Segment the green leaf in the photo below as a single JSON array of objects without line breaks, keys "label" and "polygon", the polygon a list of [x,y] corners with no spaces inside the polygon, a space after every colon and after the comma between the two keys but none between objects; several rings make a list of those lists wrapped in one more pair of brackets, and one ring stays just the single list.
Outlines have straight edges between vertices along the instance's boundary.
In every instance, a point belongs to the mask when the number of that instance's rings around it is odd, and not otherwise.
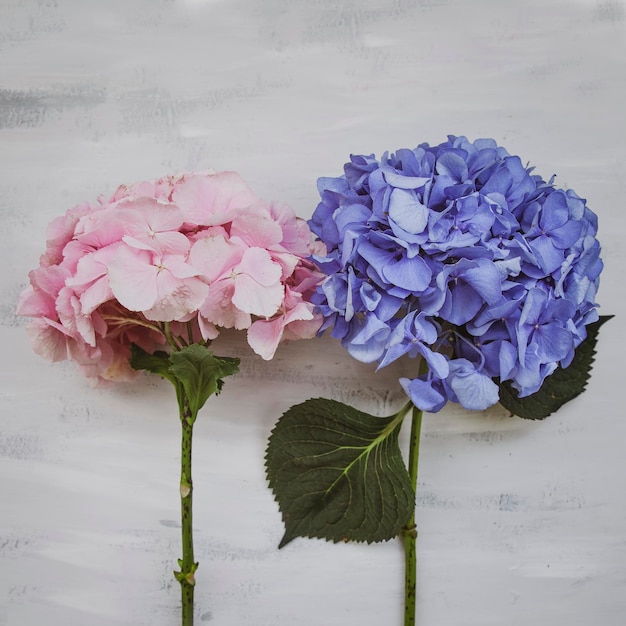
[{"label": "green leaf", "polygon": [[170,372],[170,354],[163,351],[158,351],[152,354],[145,351],[137,345],[133,343],[131,345],[131,353],[130,364],[133,369],[138,370],[145,370],[149,372],[157,374],[169,380],[176,386],[178,382],[174,374]]},{"label": "green leaf", "polygon": [[292,407],[280,418],[270,436],[266,457],[267,477],[281,511],[286,530],[279,547],[284,546],[298,536],[322,538],[335,542],[341,541],[374,542],[383,541],[396,537],[409,520],[414,510],[415,496],[398,444],[398,435],[407,407],[394,416],[382,418],[364,413],[340,402],[317,398]]},{"label": "green leaf", "polygon": [[536,393],[520,398],[517,392],[512,386],[509,381],[501,382],[499,387],[500,395],[500,403],[513,414],[526,419],[540,420],[545,418],[556,411],[563,405],[583,392],[589,379],[595,355],[595,348],[600,327],[614,316],[599,316],[599,320],[587,325],[587,337],[577,348],[572,363],[566,368],[559,367],[549,376],[545,380],[542,386]]},{"label": "green leaf", "polygon": [[183,386],[193,419],[211,395],[220,391],[223,384],[223,378],[238,372],[239,358],[219,357],[212,354],[203,344],[193,344],[170,354],[169,359],[171,363],[169,371]]}]

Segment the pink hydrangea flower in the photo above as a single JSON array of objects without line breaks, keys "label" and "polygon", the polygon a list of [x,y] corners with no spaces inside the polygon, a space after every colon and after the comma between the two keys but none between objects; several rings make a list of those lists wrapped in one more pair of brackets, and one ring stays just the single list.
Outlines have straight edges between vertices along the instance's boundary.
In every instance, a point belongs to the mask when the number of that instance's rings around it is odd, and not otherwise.
[{"label": "pink hydrangea flower", "polygon": [[271,359],[281,340],[314,337],[322,322],[310,300],[322,276],[308,257],[320,252],[305,221],[298,218],[288,206],[261,202],[236,172],[203,172],[178,175],[119,187],[110,198],[100,197],[96,204],[81,203],[48,225],[47,245],[38,268],[30,272],[30,284],[19,297],[18,314],[32,318],[28,330],[35,352],[52,361],[74,359],[87,376],[107,380],[129,380],[137,374],[129,366],[130,347],[133,342],[148,352],[163,348],[177,335],[209,342],[224,328],[247,329],[250,347],[264,359]]}]

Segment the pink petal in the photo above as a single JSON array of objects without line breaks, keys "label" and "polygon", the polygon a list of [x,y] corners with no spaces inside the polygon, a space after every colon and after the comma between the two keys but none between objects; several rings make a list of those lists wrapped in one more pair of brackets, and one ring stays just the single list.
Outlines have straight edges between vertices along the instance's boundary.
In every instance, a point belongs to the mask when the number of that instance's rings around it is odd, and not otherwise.
[{"label": "pink petal", "polygon": [[61,262],[63,249],[74,236],[75,228],[80,218],[92,211],[91,207],[86,201],[66,211],[66,214],[55,219],[48,225],[46,232],[46,251],[43,256],[49,265],[55,265]]},{"label": "pink petal", "polygon": [[296,291],[302,294],[313,293],[317,287],[324,279],[324,275],[311,263],[307,261],[301,261],[300,265],[295,270],[289,281],[290,287],[293,291]]},{"label": "pink petal", "polygon": [[220,236],[227,240],[229,239],[229,235],[227,230],[222,226],[209,226],[196,229],[196,231],[188,233],[188,238],[192,244],[205,238],[209,238],[213,237]]},{"label": "pink petal", "polygon": [[136,238],[125,234],[122,238],[123,242],[130,247],[135,248],[140,250],[144,250],[154,252],[161,252],[150,243],[145,242],[140,238]]},{"label": "pink petal", "polygon": [[280,281],[282,273],[281,266],[273,261],[268,251],[261,248],[250,248],[245,251],[239,264],[235,270],[237,274],[246,274],[251,277],[259,284],[265,286],[270,286]]},{"label": "pink petal", "polygon": [[142,182],[131,184],[132,185],[124,184],[120,185],[109,200],[110,204],[126,198],[147,197],[151,198],[155,197],[156,191],[156,181],[142,181]]},{"label": "pink petal", "polygon": [[159,271],[156,278],[158,297],[153,306],[144,311],[145,318],[156,321],[174,321],[182,319],[199,308],[206,299],[208,292],[208,286],[202,281],[196,278],[179,279],[166,269]]},{"label": "pink petal", "polygon": [[282,316],[270,321],[262,320],[258,320],[253,323],[248,330],[247,335],[248,343],[254,351],[265,360],[269,360],[273,357],[282,337],[284,325],[284,319]]},{"label": "pink petal", "polygon": [[63,254],[62,267],[69,271],[71,274],[75,272],[78,262],[86,255],[94,252],[94,247],[92,246],[77,240],[72,240],[63,248]]},{"label": "pink petal", "polygon": [[97,280],[85,290],[80,297],[81,308],[83,314],[90,314],[102,304],[114,298],[114,295],[110,287],[108,274]]},{"label": "pink petal", "polygon": [[322,324],[322,316],[314,316],[313,311],[313,304],[301,302],[285,314],[272,320],[257,320],[250,327],[248,331],[248,342],[254,351],[267,361],[272,358],[281,340],[286,339],[301,339],[314,337]]},{"label": "pink petal", "polygon": [[271,251],[271,258],[281,266],[282,270],[281,279],[286,280],[293,272],[300,261],[300,258],[291,253]]},{"label": "pink petal", "polygon": [[235,288],[232,299],[233,304],[240,310],[250,314],[262,317],[270,317],[276,313],[282,303],[284,295],[284,286],[279,282],[269,286],[265,286],[260,284],[252,277],[246,274],[239,274],[235,280]]},{"label": "pink petal", "polygon": [[173,201],[182,209],[185,221],[198,225],[217,225],[226,223],[232,220],[237,210],[247,207],[255,201],[256,197],[240,176],[234,172],[223,172],[218,174],[208,175],[199,175],[187,177],[175,187],[172,197]]},{"label": "pink petal", "polygon": [[185,257],[180,255],[164,255],[161,261],[161,265],[169,271],[174,276],[179,279],[189,278],[197,276],[200,273],[193,267],[185,261]]},{"label": "pink petal", "polygon": [[16,311],[18,315],[32,317],[43,317],[56,318],[55,298],[39,290],[35,291],[30,285],[22,293],[19,299]]},{"label": "pink petal", "polygon": [[69,288],[62,289],[57,298],[56,303],[58,318],[65,329],[74,336],[78,334],[76,326],[76,318],[80,311],[80,303],[74,292]]},{"label": "pink petal", "polygon": [[142,218],[139,213],[129,210],[119,209],[115,206],[110,206],[84,216],[76,226],[76,237],[78,241],[96,248],[101,248],[121,240],[132,224],[140,226]]},{"label": "pink petal", "polygon": [[230,233],[231,237],[238,237],[250,247],[256,247],[267,248],[279,244],[283,238],[283,232],[281,226],[276,221],[272,219],[269,213],[265,210],[256,209],[253,207],[238,214],[233,221],[231,226]]},{"label": "pink petal", "polygon": [[190,241],[185,235],[179,232],[173,231],[171,232],[157,232],[153,237],[149,235],[149,236],[143,240],[147,242],[152,241],[154,244],[154,249],[163,253],[174,254],[188,254],[190,247]]},{"label": "pink petal", "polygon": [[151,261],[152,256],[149,252],[132,249],[124,246],[119,249],[115,258],[109,265],[109,280],[111,289],[114,296],[123,306],[132,311],[143,311],[151,308],[157,300],[157,275],[159,270]]},{"label": "pink petal", "polygon": [[[57,307],[59,318],[63,325],[72,335],[74,339],[80,343],[80,338],[88,345],[92,347],[96,347],[96,330],[90,314],[84,314],[81,310],[81,303],[73,291],[69,288],[64,288],[60,293],[57,299]],[[99,322],[102,322],[101,317]]]},{"label": "pink petal", "polygon": [[283,237],[281,241],[282,246],[291,253],[306,257],[312,253],[310,247],[313,236],[305,220],[297,218],[292,208],[284,204],[272,203],[269,208],[271,215],[281,226],[283,233]]},{"label": "pink petal", "polygon": [[284,327],[284,332],[283,339],[287,340],[294,339],[311,339],[316,336],[323,322],[323,316],[314,314],[310,320],[295,320]]},{"label": "pink petal", "polygon": [[124,241],[133,247],[171,253],[186,254],[190,246],[189,241],[186,236],[179,231],[183,223],[183,216],[181,210],[173,204],[165,204],[150,198],[141,198],[132,200],[124,201],[123,206],[132,211],[136,216],[135,220],[128,221],[125,230]]},{"label": "pink petal", "polygon": [[228,241],[222,234],[205,237],[195,242],[192,247],[189,256],[189,263],[201,273],[207,282],[211,283],[220,278],[225,274],[230,272],[236,265],[240,263],[243,255],[246,249],[243,245]]},{"label": "pink petal", "polygon": [[233,305],[232,298],[234,292],[235,284],[233,278],[228,278],[223,280],[219,280],[213,283],[209,287],[208,296],[200,309],[200,313],[206,320],[206,321],[223,328],[232,328],[241,329],[248,328],[251,323],[251,319],[250,314],[239,310]]},{"label": "pink petal", "polygon": [[198,314],[198,324],[201,334],[202,338],[206,341],[215,339],[219,334],[218,330],[214,324],[210,322],[200,314]]},{"label": "pink petal", "polygon": [[184,220],[183,214],[179,207],[174,204],[166,204],[155,199],[144,197],[134,199],[124,200],[117,207],[130,209],[136,212],[141,216],[142,220],[132,224],[132,230],[128,230],[128,234],[135,235],[139,232],[138,229],[145,233],[154,232],[178,231],[182,225]]},{"label": "pink petal", "polygon": [[66,333],[59,330],[56,325],[51,324],[47,319],[35,319],[28,325],[26,329],[35,353],[47,360],[55,362],[64,360],[68,358],[68,338]]},{"label": "pink petal", "polygon": [[159,254],[187,254],[190,247],[190,241],[184,234],[177,232],[159,232],[150,234],[146,233],[141,233],[134,237],[126,234],[121,240],[129,246],[138,249],[153,251]]},{"label": "pink petal", "polygon": [[96,334],[104,338],[107,334],[108,330],[107,322],[102,318],[100,314],[96,310],[91,316],[92,323]]},{"label": "pink petal", "polygon": [[69,286],[79,293],[85,288],[94,282],[107,274],[107,266],[116,256],[120,244],[116,243],[101,249],[84,254],[77,263],[74,275],[65,282]]},{"label": "pink petal", "polygon": [[51,296],[56,297],[61,289],[65,286],[65,281],[69,278],[70,274],[68,270],[61,266],[54,266],[50,267],[41,267],[29,272],[29,276],[31,284],[36,291],[41,291]]},{"label": "pink petal", "polygon": [[102,368],[100,359],[95,368],[100,379],[105,381],[118,382],[133,382],[141,373],[134,370],[129,366],[130,355],[120,354],[114,351],[106,368]]}]

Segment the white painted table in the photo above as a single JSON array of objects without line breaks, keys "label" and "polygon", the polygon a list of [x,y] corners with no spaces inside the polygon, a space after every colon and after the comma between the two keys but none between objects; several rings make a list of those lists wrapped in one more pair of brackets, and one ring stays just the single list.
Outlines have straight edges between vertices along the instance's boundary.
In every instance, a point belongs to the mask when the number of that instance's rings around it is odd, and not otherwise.
[{"label": "white painted table", "polygon": [[[0,418],[0,626],[170,626],[178,623],[179,589],[171,574],[179,553],[177,473],[179,438],[175,401],[166,383],[147,376],[134,386],[92,390],[71,364],[49,365],[32,354],[21,321],[14,316],[15,301],[43,249],[45,225],[72,205],[112,191],[117,185],[187,169],[237,169],[261,196],[286,201],[307,218],[317,203],[316,177],[339,174],[349,153],[376,152],[442,141],[448,133],[491,137],[584,197],[599,216],[606,267],[599,296],[603,312],[619,316],[602,330],[595,372],[586,393],[543,424],[509,418],[501,408],[473,415],[452,407],[425,419],[418,498],[418,623],[422,626],[622,626],[626,609],[626,510],[623,390],[625,181],[626,7],[620,0],[570,1],[283,0],[86,2],[77,0],[0,0],[0,244],[4,270],[0,278],[1,411]],[[247,352],[242,338],[231,334],[220,340],[224,353],[243,356],[242,372],[200,414],[194,444],[198,622],[222,626],[392,626],[401,624],[403,559],[400,544],[334,546],[320,541],[297,540],[278,552],[282,521],[264,479],[263,456],[267,437],[276,418],[292,404],[320,394],[348,401],[373,412],[389,413],[403,401],[396,380],[405,363],[373,376],[371,368],[355,363],[331,338],[283,346],[269,365]]]}]

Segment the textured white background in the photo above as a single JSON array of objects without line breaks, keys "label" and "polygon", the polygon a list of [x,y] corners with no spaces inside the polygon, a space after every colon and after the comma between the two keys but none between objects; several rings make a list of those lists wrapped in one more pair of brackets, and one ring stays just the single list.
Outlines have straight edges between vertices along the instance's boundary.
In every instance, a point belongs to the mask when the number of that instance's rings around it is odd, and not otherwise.
[{"label": "textured white background", "polygon": [[[425,419],[418,500],[419,550],[418,617],[419,626],[623,626],[626,609],[626,505],[623,408],[625,173],[626,7],[621,0],[493,0],[186,0],[0,0],[0,339],[2,366],[0,420],[0,625],[5,626],[170,626],[178,623],[179,591],[171,576],[179,550],[177,474],[179,427],[173,393],[164,382],[146,377],[134,386],[92,390],[71,364],[49,365],[32,354],[14,304],[43,248],[46,223],[73,205],[130,182],[194,168],[237,169],[261,196],[286,201],[307,218],[317,205],[316,177],[339,174],[349,153],[375,152],[443,141],[447,133],[492,137],[562,185],[573,187],[599,215],[606,268],[600,293],[602,312],[619,315],[602,331],[594,374],[586,393],[542,424],[510,418],[499,408],[477,415],[450,408]],[[353,362],[330,338],[284,346],[268,366],[248,352],[241,337],[228,336],[222,351],[243,356],[242,372],[203,410],[195,436],[197,619],[216,626],[400,626],[402,606],[402,548],[395,542],[367,547],[298,540],[278,552],[282,524],[262,471],[265,441],[276,418],[291,404],[319,395],[339,398],[384,415],[402,403],[396,380],[401,366],[377,374]]]}]

